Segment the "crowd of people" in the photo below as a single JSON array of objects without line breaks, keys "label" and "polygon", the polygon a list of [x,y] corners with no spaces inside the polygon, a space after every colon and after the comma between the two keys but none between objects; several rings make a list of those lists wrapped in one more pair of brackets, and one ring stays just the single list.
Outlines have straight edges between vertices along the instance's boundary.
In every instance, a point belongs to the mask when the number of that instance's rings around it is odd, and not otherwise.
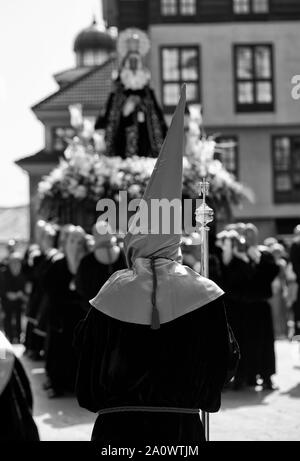
[{"label": "crowd of people", "polygon": [[[115,271],[126,268],[122,242],[109,233],[105,234],[98,228],[107,224],[101,222],[94,226],[93,235],[88,234],[80,227],[69,224],[61,227],[39,220],[36,226],[36,243],[30,246],[24,255],[18,253],[14,243],[8,244],[8,256],[1,262],[0,277],[1,313],[3,328],[10,343],[24,343],[27,357],[33,360],[44,360],[47,378],[43,386],[49,398],[58,397],[74,390],[77,359],[73,339],[76,326],[86,315],[90,307],[89,301],[95,297],[103,285]],[[293,245],[289,248],[274,238],[265,239],[264,245],[259,245],[258,229],[252,224],[237,223],[227,226],[216,238],[210,247],[210,276],[226,293],[227,316],[240,346],[241,358],[238,370],[232,386],[236,390],[259,383],[266,389],[273,389],[272,375],[276,372],[275,362],[274,339],[291,338],[300,332],[299,294],[298,289],[300,278],[300,226],[296,227]],[[199,272],[200,268],[199,234],[183,237],[182,248],[184,264]],[[26,322],[22,320],[25,314]]]},{"label": "crowd of people", "polygon": [[[43,385],[50,399],[74,391],[77,362],[76,352],[73,346],[73,337],[76,326],[86,315],[89,308],[89,302],[96,294],[112,273],[127,266],[122,250],[115,237],[110,234],[103,236],[94,228],[93,235],[87,234],[80,226],[68,225],[60,227],[40,220],[36,226],[36,243],[30,246],[23,256],[12,250],[1,266],[1,301],[4,317],[3,324],[6,335],[12,343],[24,343],[26,356],[33,360],[44,360],[47,378]],[[22,339],[21,319],[23,311],[27,320]]]},{"label": "crowd of people", "polygon": [[[275,388],[271,378],[276,373],[276,364],[274,346],[274,339],[292,338],[299,334],[300,299],[299,295],[300,263],[300,226],[296,227],[292,244],[290,248],[285,242],[281,242],[274,238],[269,238],[265,240],[263,245],[259,245],[259,236],[258,229],[251,223],[239,223],[229,225],[221,232],[217,236],[210,249],[210,276],[225,292],[228,318],[240,347],[241,359],[232,387],[236,390],[262,383],[263,388],[271,390]],[[185,263],[197,270],[199,269],[199,246],[195,245],[198,237],[196,235],[185,239],[184,245]]]}]

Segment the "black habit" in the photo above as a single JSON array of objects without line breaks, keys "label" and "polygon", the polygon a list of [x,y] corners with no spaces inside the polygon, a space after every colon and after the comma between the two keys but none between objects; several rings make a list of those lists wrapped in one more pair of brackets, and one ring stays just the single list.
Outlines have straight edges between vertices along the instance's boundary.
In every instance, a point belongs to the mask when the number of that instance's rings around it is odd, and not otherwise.
[{"label": "black habit", "polygon": [[81,260],[75,279],[77,292],[81,295],[82,298],[83,308],[87,313],[90,308],[89,301],[95,297],[112,274],[117,271],[127,268],[124,252],[121,249],[120,255],[116,261],[110,264],[105,264],[98,261],[93,253],[88,254]]},{"label": "black habit", "polygon": [[13,441],[18,442],[39,441],[39,436],[38,431],[32,416],[33,399],[29,381],[27,376],[21,363],[16,357],[10,380],[3,391],[0,396],[0,442],[9,442]]},{"label": "black habit", "polygon": [[[152,330],[149,326],[126,323],[112,318],[91,307],[86,319],[78,326],[76,343],[80,353],[76,387],[77,398],[81,406],[94,413],[110,408],[131,406],[138,407],[140,411],[120,411],[110,414],[99,414],[93,430],[92,440],[105,444],[110,443],[174,443],[179,444],[197,443],[205,440],[203,428],[197,410],[201,409],[210,412],[217,412],[220,407],[222,387],[233,376],[238,354],[237,350],[233,353],[222,297],[207,305],[161,326],[159,330]],[[144,411],[141,407],[174,408],[179,411],[172,413],[167,411],[153,412]],[[195,414],[184,413],[184,409],[193,409]]]}]

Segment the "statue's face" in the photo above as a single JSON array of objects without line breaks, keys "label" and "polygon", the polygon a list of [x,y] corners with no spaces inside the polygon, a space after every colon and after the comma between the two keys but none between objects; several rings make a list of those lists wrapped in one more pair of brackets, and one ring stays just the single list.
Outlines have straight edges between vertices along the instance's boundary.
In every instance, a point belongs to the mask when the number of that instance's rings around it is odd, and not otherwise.
[{"label": "statue's face", "polygon": [[137,72],[142,66],[141,65],[141,58],[139,54],[137,53],[131,53],[126,60],[125,65],[125,67],[129,69],[133,72]]}]

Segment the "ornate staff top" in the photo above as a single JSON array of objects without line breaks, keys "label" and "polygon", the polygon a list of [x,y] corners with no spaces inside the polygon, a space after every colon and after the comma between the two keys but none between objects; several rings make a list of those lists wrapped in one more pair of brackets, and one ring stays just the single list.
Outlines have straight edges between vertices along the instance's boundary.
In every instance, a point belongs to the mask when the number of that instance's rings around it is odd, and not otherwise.
[{"label": "ornate staff top", "polygon": [[209,192],[209,182],[205,179],[207,178],[203,178],[203,179],[199,184],[199,195],[203,197],[201,206],[196,210],[196,221],[199,225],[200,229],[204,230],[209,231],[209,229],[208,224],[214,221],[214,211],[207,205],[206,200],[207,197]]}]

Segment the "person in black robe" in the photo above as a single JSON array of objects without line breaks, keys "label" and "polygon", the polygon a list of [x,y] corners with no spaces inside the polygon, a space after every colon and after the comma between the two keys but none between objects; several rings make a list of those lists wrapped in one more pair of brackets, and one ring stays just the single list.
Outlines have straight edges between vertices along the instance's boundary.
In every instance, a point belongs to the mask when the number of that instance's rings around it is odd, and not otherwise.
[{"label": "person in black robe", "polygon": [[248,330],[247,341],[247,376],[248,384],[252,385],[256,385],[258,375],[263,381],[263,388],[267,390],[275,389],[271,378],[276,372],[276,366],[274,342],[274,330],[271,305],[269,301],[272,296],[272,283],[279,273],[280,268],[278,267],[272,254],[268,248],[257,244],[258,234],[257,228],[252,224],[248,224],[246,228],[246,242],[248,247],[247,254],[254,272],[250,285],[249,283],[248,298],[249,302],[247,312],[246,322]]},{"label": "person in black robe", "polygon": [[101,114],[98,118],[95,125],[95,130],[105,130],[106,156],[119,156],[123,158],[135,156],[152,157],[157,157],[163,142],[167,129],[162,110],[157,101],[154,92],[149,86],[148,71],[143,67],[141,55],[137,52],[129,52],[125,58],[123,64],[120,74],[114,85],[114,90],[110,95],[106,106],[105,115]]},{"label": "person in black robe", "polygon": [[89,301],[94,298],[99,291],[113,273],[126,268],[126,259],[123,251],[117,243],[116,237],[113,236],[109,233],[103,235],[98,232],[99,226],[104,227],[106,226],[106,222],[102,222],[100,221],[93,227],[94,245],[93,251],[85,256],[81,261],[75,279],[77,292],[82,296],[83,308],[87,312],[89,311],[90,307]]},{"label": "person in black robe", "polygon": [[[233,376],[238,353],[226,319],[223,301],[223,291],[214,283],[181,264],[180,245],[181,235],[175,232],[174,223],[175,217],[170,216],[170,232],[151,233],[156,223],[150,219],[141,232],[137,232],[140,207],[123,242],[129,269],[116,272],[107,282],[91,302],[92,307],[86,318],[77,329],[76,344],[79,351],[79,363],[76,385],[76,393],[80,406],[98,414],[91,439],[102,445],[137,444],[187,444],[205,441],[204,431],[198,411],[216,412],[220,409],[221,391],[226,381]],[[168,134],[140,206],[149,209],[151,199],[177,199],[180,205],[182,194],[182,162],[184,127],[185,92],[184,88]],[[181,223],[181,209],[179,205],[177,219]]]},{"label": "person in black robe", "polygon": [[27,376],[21,363],[17,358],[14,353],[11,346],[0,330],[0,429],[0,442],[20,442],[39,441],[39,436],[37,428],[32,416],[33,399],[29,381]]},{"label": "person in black robe", "polygon": [[30,286],[30,290],[29,297],[25,312],[27,320],[24,345],[26,349],[25,353],[32,359],[40,359],[41,355],[40,354],[44,347],[44,338],[36,334],[34,331],[37,325],[37,317],[41,300],[43,296],[43,289],[40,283],[40,278],[41,270],[46,260],[44,245],[43,246],[45,228],[47,224],[44,220],[39,220],[36,224],[35,230],[36,244],[31,245],[25,253],[23,263],[23,272],[27,282]]},{"label": "person in black robe", "polygon": [[45,386],[49,398],[55,398],[61,396],[66,392],[73,392],[74,388],[77,363],[77,357],[72,345],[74,330],[79,321],[84,317],[85,313],[82,307],[82,301],[80,295],[76,290],[75,281],[75,277],[82,257],[86,254],[85,233],[80,227],[74,227],[69,229],[65,249],[65,255],[58,258],[51,264],[44,282],[45,289],[48,299],[49,305],[48,320],[49,324],[46,355],[46,371],[49,385]]},{"label": "person in black robe", "polygon": [[249,290],[254,274],[250,261],[246,253],[246,243],[244,238],[239,235],[236,231],[227,231],[222,244],[223,251],[222,260],[222,283],[221,285],[225,292],[226,310],[228,316],[228,320],[239,346],[241,355],[238,368],[234,378],[233,389],[238,390],[247,384],[247,343],[248,331],[247,318]]},{"label": "person in black robe", "polygon": [[25,288],[25,279],[22,273],[22,257],[17,253],[11,253],[8,258],[6,267],[1,271],[0,284],[0,293],[3,311],[4,311],[4,328],[6,335],[10,342],[15,343],[21,343],[21,319],[26,299]]},{"label": "person in black robe", "polygon": [[295,324],[294,331],[295,335],[300,335],[300,225],[295,228],[294,237],[291,248],[290,253],[290,259],[292,264],[293,270],[296,276],[297,285],[298,285],[297,297],[292,307],[294,316],[294,326]]},{"label": "person in black robe", "polygon": [[[83,324],[77,330],[77,347],[81,350],[79,363],[76,393],[80,406],[99,415],[93,430],[92,440],[102,444],[134,443],[145,444],[187,444],[201,442],[205,440],[202,422],[199,416],[199,409],[213,413],[219,410],[221,403],[221,392],[224,386],[234,376],[236,363],[233,357],[226,320],[223,300],[219,299],[181,318],[162,326],[156,331],[151,330],[149,326],[131,324],[116,320],[92,308]],[[120,408],[114,413],[100,411],[111,408]],[[126,407],[133,407],[132,412],[126,411]],[[134,407],[140,407],[142,411],[134,411]]]},{"label": "person in black robe", "polygon": [[43,261],[39,266],[39,270],[38,281],[41,293],[35,319],[35,326],[33,332],[43,340],[43,350],[46,351],[47,347],[47,339],[48,323],[50,308],[50,302],[46,287],[48,275],[51,267],[55,262],[57,260],[62,258],[62,253],[56,248],[57,244],[57,237],[58,235],[56,227],[51,224],[47,224],[45,227],[42,240],[42,244],[44,257]]}]

